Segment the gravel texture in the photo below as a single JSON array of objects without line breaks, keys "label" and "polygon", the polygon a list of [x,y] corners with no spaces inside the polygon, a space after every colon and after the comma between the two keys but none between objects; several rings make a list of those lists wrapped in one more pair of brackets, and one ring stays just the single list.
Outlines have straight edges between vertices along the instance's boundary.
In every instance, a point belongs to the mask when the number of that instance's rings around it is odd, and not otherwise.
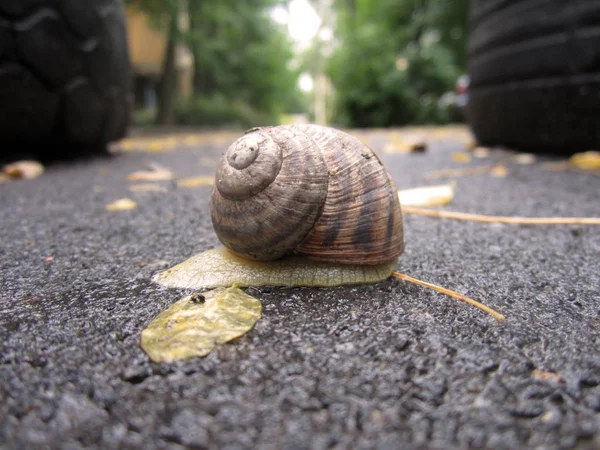
[{"label": "gravel texture", "polygon": [[[183,188],[174,181],[160,182],[167,192],[130,193],[127,175],[154,161],[172,169],[179,178],[212,174],[218,156],[227,143],[204,142],[162,153],[126,152],[111,157],[51,165],[41,178],[0,184],[1,228],[0,359],[0,449],[76,448],[369,449],[471,449],[600,449],[600,226],[521,226],[474,223],[405,215],[406,250],[399,263],[400,271],[478,298],[507,316],[500,324],[479,310],[429,290],[396,279],[369,286],[338,288],[249,288],[247,292],[263,301],[263,317],[250,333],[206,356],[172,364],[152,364],[139,346],[140,333],[156,315],[188,292],[163,288],[149,281],[153,273],[217,244],[208,210],[209,187]],[[600,176],[565,170],[545,171],[542,161],[524,166],[510,163],[511,153],[495,150],[488,159],[474,160],[470,165],[487,164],[507,157],[508,177],[495,178],[487,174],[459,177],[455,201],[447,209],[488,214],[535,216],[600,216]],[[385,163],[400,188],[440,183],[426,178],[427,171],[463,165],[451,161],[450,153],[465,149],[459,141],[450,138],[430,145],[424,154],[394,154],[382,152],[391,136],[385,133],[362,133]],[[133,198],[139,206],[133,211],[108,212],[104,205],[123,197]]]}]

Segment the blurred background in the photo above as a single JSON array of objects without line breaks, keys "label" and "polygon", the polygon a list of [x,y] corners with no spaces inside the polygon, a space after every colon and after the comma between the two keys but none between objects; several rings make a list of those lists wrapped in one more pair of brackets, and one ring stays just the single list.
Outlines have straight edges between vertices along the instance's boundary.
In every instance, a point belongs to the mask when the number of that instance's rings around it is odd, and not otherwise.
[{"label": "blurred background", "polygon": [[600,2],[596,0],[378,0],[86,0],[3,0],[0,6],[0,145],[9,156],[52,158],[100,151],[134,130],[146,131],[150,127],[245,128],[286,123],[311,123],[356,129],[455,124],[463,122],[479,144],[546,153],[570,153],[600,148]]},{"label": "blurred background", "polygon": [[384,127],[414,124],[442,124],[462,121],[460,111],[467,60],[468,0],[439,1],[425,0],[384,0],[375,2],[367,0],[219,0],[125,0],[129,50],[134,78],[134,125],[141,126],[153,124],[238,127],[246,127],[280,123],[307,122],[345,127]]}]

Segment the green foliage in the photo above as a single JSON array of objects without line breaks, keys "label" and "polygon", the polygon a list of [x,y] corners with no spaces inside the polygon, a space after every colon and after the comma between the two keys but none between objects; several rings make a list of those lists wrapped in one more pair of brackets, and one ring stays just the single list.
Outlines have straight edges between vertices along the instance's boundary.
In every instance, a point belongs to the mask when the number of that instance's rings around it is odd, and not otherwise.
[{"label": "green foliage", "polygon": [[194,84],[196,92],[201,95],[217,92],[225,98],[235,103],[246,103],[261,114],[275,118],[285,112],[291,112],[302,104],[298,99],[301,95],[297,87],[298,71],[289,68],[293,57],[292,46],[285,30],[273,22],[268,15],[268,9],[278,3],[272,0],[255,0],[242,2],[231,0],[224,0],[217,2],[196,2],[190,4],[192,29],[188,39],[196,59]]},{"label": "green foliage", "polygon": [[177,123],[187,125],[223,126],[246,129],[255,126],[263,126],[273,124],[276,118],[267,115],[259,111],[242,101],[233,101],[229,98],[218,93],[210,96],[204,95],[205,96],[196,95],[189,100],[181,101],[176,105],[175,112],[175,118]]},{"label": "green foliage", "polygon": [[[271,20],[268,13],[270,8],[281,2],[276,0],[187,0],[190,30],[179,30],[178,39],[188,44],[194,55],[195,63],[194,86],[194,98],[177,106],[176,121],[183,123],[206,124],[218,124],[220,120],[254,126],[266,118],[273,123],[278,121],[282,113],[302,112],[306,107],[302,94],[297,86],[299,72],[290,68],[294,52],[286,31]],[[148,13],[157,27],[164,28],[175,16],[180,4],[178,0],[127,0],[128,4],[137,6]]]},{"label": "green foliage", "polygon": [[412,123],[444,123],[453,120],[453,112],[448,102],[440,101],[446,93],[454,89],[455,81],[465,68],[465,47],[468,0],[454,0],[450,2],[440,2],[427,0],[387,0],[375,2],[364,0],[349,1],[337,2],[338,20],[336,34],[341,42],[328,64],[328,71],[336,90],[336,102],[335,121],[343,125],[363,127],[400,125]]}]

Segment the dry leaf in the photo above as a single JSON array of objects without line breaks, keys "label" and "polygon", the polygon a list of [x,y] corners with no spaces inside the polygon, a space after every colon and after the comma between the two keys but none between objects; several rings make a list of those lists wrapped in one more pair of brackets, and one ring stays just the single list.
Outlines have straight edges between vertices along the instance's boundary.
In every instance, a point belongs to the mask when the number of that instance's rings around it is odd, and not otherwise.
[{"label": "dry leaf", "polygon": [[487,173],[496,166],[494,165],[485,165],[483,166],[467,167],[463,168],[453,169],[444,169],[426,172],[424,175],[424,178],[429,179],[434,179],[456,177],[466,176]]},{"label": "dry leaf", "polygon": [[385,153],[410,153],[411,151],[411,146],[405,143],[387,143],[389,144],[385,144],[382,150]]},{"label": "dry leaf", "polygon": [[488,148],[479,146],[479,147],[474,148],[473,153],[473,155],[477,158],[485,158],[489,157],[490,153],[490,151]]},{"label": "dry leaf", "polygon": [[222,344],[239,337],[250,331],[261,316],[262,308],[260,301],[248,295],[236,287],[222,288],[200,294],[196,293],[183,298],[158,315],[141,334],[141,346],[154,362],[170,362],[198,356],[206,356],[217,344]]},{"label": "dry leaf", "polygon": [[252,286],[297,286],[320,287],[375,283],[387,279],[397,267],[397,260],[371,266],[336,264],[317,262],[301,256],[293,256],[274,261],[251,261],[240,257],[223,247],[218,247],[193,256],[187,260],[171,268],[158,273],[152,277],[153,281],[166,287],[193,289],[206,289],[236,285],[241,287]]},{"label": "dry leaf", "polygon": [[469,153],[463,152],[456,152],[452,153],[451,158],[454,162],[463,163],[467,163],[471,161],[471,157]]},{"label": "dry leaf", "polygon": [[123,198],[111,203],[106,205],[106,209],[109,211],[119,211],[132,210],[136,208],[137,206],[136,202],[128,198]]},{"label": "dry leaf", "polygon": [[535,380],[542,381],[547,381],[555,383],[564,383],[565,381],[564,377],[557,373],[545,371],[538,369],[534,369],[531,375]]},{"label": "dry leaf", "polygon": [[520,154],[519,154],[514,157],[514,161],[518,164],[523,165],[528,165],[533,164],[536,160],[535,155],[527,153],[522,153]]},{"label": "dry leaf", "polygon": [[43,174],[44,170],[43,165],[36,161],[26,160],[19,161],[9,164],[5,165],[2,169],[2,173],[6,176],[12,179],[33,179],[38,177]]},{"label": "dry leaf", "polygon": [[203,186],[210,186],[214,184],[214,176],[198,176],[196,177],[191,177],[182,179],[177,182],[178,186],[183,187],[191,188]]},{"label": "dry leaf", "polygon": [[490,172],[490,175],[494,177],[501,178],[508,176],[508,171],[504,165],[502,164],[496,164],[498,165],[494,166]]},{"label": "dry leaf", "polygon": [[445,185],[440,185],[398,190],[401,206],[440,206],[449,204],[452,200],[454,196],[454,192],[456,183],[452,183]]},{"label": "dry leaf", "polygon": [[596,151],[589,151],[587,152],[577,153],[573,155],[569,158],[569,163],[575,167],[579,169],[586,170],[600,170],[600,152]]},{"label": "dry leaf", "polygon": [[168,192],[168,189],[161,185],[157,184],[151,184],[148,183],[144,184],[134,184],[129,186],[129,190],[132,192],[138,192],[142,193],[153,192],[165,193]]},{"label": "dry leaf", "polygon": [[131,181],[165,181],[173,179],[174,175],[172,171],[165,167],[154,163],[149,165],[150,170],[146,171],[140,171],[132,173],[126,178]]}]

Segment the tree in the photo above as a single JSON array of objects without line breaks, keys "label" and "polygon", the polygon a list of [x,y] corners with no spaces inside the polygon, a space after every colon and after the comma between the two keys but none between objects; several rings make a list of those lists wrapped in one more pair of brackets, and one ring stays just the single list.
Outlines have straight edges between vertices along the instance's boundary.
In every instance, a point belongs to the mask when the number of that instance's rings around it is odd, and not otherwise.
[{"label": "tree", "polygon": [[301,107],[303,103],[297,84],[299,72],[291,68],[291,61],[294,56],[291,43],[284,29],[272,21],[268,14],[270,9],[281,2],[276,0],[187,0],[186,7],[189,19],[189,31],[179,30],[177,18],[182,4],[181,0],[128,0],[129,4],[137,5],[150,15],[154,24],[168,34],[167,52],[159,89],[159,120],[163,123],[171,121],[174,117],[174,93],[175,73],[174,62],[175,46],[182,42],[190,46],[194,56],[194,97],[190,102],[179,105],[179,113],[175,110],[176,119],[190,123],[210,123],[227,121],[227,115],[239,122],[256,124],[277,122],[282,112]]},{"label": "tree", "polygon": [[345,125],[364,127],[369,126],[386,126],[428,122],[445,122],[451,118],[450,112],[440,101],[443,95],[453,89],[455,81],[466,65],[465,48],[468,0],[454,0],[450,2],[439,2],[428,0],[384,0],[376,2],[365,0],[340,0],[335,3],[338,18],[336,34],[339,40],[339,44],[328,64],[328,71],[336,90],[336,121]]}]

